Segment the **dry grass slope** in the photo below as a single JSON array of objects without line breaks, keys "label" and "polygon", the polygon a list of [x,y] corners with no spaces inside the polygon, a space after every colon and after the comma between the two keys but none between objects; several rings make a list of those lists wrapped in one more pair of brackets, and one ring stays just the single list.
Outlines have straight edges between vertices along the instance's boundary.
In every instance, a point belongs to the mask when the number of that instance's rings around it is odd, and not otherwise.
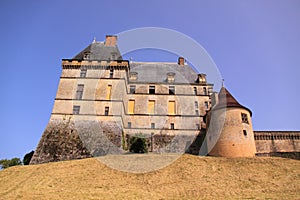
[{"label": "dry grass slope", "polygon": [[300,199],[300,161],[280,158],[240,158],[236,159],[205,157],[200,157],[189,155],[184,155],[179,159],[164,169],[144,174],[135,174],[122,172],[108,168],[95,159],[87,159],[44,164],[29,166],[19,166],[9,168],[0,172],[0,199],[263,199],[267,198],[276,199]]}]

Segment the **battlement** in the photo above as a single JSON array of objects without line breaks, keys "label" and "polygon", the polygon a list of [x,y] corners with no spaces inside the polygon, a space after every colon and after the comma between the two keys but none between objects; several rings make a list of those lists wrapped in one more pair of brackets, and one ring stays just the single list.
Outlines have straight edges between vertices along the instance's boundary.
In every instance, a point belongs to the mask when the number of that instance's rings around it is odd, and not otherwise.
[{"label": "battlement", "polygon": [[256,147],[257,155],[272,155],[275,153],[295,153],[299,152],[300,146],[300,132],[298,131],[254,131],[254,135]]},{"label": "battlement", "polygon": [[91,60],[93,61],[88,60],[84,60],[68,59],[63,59],[62,62],[62,68],[65,69],[78,69],[82,67],[84,67],[88,69],[91,68],[107,67],[111,66],[115,67],[128,68],[129,66],[129,61],[125,60],[116,60],[112,61],[108,60]]}]

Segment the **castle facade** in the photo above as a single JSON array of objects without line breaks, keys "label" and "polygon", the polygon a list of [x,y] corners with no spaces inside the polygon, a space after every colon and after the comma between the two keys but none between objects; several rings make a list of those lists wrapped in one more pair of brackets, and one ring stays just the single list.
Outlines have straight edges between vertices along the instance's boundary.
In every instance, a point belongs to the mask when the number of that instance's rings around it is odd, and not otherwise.
[{"label": "castle facade", "polygon": [[211,116],[221,116],[217,113],[225,107],[224,125],[217,141],[210,141],[210,137],[206,137],[207,153],[215,156],[238,157],[261,155],[269,155],[279,153],[296,153],[300,151],[300,132],[257,132],[253,131],[251,118],[252,114],[250,110],[239,103],[226,88],[222,87],[221,91],[217,93],[213,91],[213,84],[207,82],[205,73],[197,73],[185,62],[184,58],[179,57],[178,61],[170,63],[162,62],[135,62],[124,60],[118,49],[116,36],[106,36],[106,40],[102,42],[93,41],[88,47],[71,59],[62,59],[62,71],[51,117],[32,159],[30,164],[82,158],[105,155],[111,153],[120,153],[128,151],[130,138],[136,135],[143,135],[147,140],[149,151],[154,152],[186,152],[198,154],[210,126]]}]

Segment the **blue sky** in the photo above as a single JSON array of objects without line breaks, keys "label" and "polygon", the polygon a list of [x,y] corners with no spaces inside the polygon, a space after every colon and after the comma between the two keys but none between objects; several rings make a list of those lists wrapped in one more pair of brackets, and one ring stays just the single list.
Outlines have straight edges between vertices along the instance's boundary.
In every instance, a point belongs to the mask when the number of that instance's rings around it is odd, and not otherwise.
[{"label": "blue sky", "polygon": [[[0,158],[23,157],[25,153],[35,149],[50,117],[61,71],[61,58],[71,58],[89,44],[95,36],[101,42],[109,34],[116,34],[129,29],[144,27],[162,27],[176,30],[189,36],[202,45],[208,52],[218,67],[225,81],[225,85],[240,103],[250,108],[253,113],[254,130],[300,130],[299,116],[300,110],[299,102],[300,68],[300,1],[294,0],[257,0],[249,1],[239,0],[217,1],[213,0],[205,1],[198,0],[188,1],[155,0],[151,1],[116,1],[74,0],[29,1],[3,0],[0,3],[0,22],[1,28],[0,47],[1,69],[0,87],[1,91],[0,118],[1,131],[0,136]],[[150,55],[141,57],[137,54],[135,60],[163,60],[164,57]]]}]

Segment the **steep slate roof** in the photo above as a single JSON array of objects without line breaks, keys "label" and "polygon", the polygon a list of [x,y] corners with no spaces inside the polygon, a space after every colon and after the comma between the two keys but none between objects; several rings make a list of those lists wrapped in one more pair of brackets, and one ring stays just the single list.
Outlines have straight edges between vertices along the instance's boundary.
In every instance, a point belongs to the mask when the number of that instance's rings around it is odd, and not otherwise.
[{"label": "steep slate roof", "polygon": [[174,73],[175,73],[174,79],[175,77],[174,83],[195,83],[198,77],[196,72],[188,65],[180,65],[176,63],[158,62],[132,62],[134,63],[130,63],[130,72],[137,72],[138,74],[138,79],[136,82],[160,83],[164,83],[167,82],[167,73],[173,72]]},{"label": "steep slate roof", "polygon": [[251,116],[252,116],[252,114],[251,110],[241,105],[231,94],[225,87],[222,87],[218,95],[219,102],[218,103],[214,108],[213,106],[213,110],[219,109],[227,107],[232,107],[241,108],[245,109],[249,111]]},{"label": "steep slate roof", "polygon": [[[77,60],[122,60],[122,57],[117,46],[105,46],[105,43],[103,42],[97,42],[95,41],[87,47],[73,58],[73,59]],[[89,53],[89,58],[85,59],[84,59],[84,55],[87,53]],[[115,54],[115,59],[112,59],[112,54]]]},{"label": "steep slate roof", "polygon": [[[135,82],[159,83],[167,83],[167,74],[171,72],[175,73],[174,79],[175,77],[174,83],[195,83],[198,77],[197,73],[188,65],[180,65],[176,62],[172,63],[164,62],[134,62],[130,64],[130,72],[138,72],[138,80]],[[117,45],[113,46],[106,46],[104,42],[100,42],[94,41],[78,54],[71,59],[78,60],[122,60],[122,57],[120,53]],[[115,59],[112,58],[112,54],[115,54]],[[85,54],[89,54],[88,58],[86,58]]]}]

